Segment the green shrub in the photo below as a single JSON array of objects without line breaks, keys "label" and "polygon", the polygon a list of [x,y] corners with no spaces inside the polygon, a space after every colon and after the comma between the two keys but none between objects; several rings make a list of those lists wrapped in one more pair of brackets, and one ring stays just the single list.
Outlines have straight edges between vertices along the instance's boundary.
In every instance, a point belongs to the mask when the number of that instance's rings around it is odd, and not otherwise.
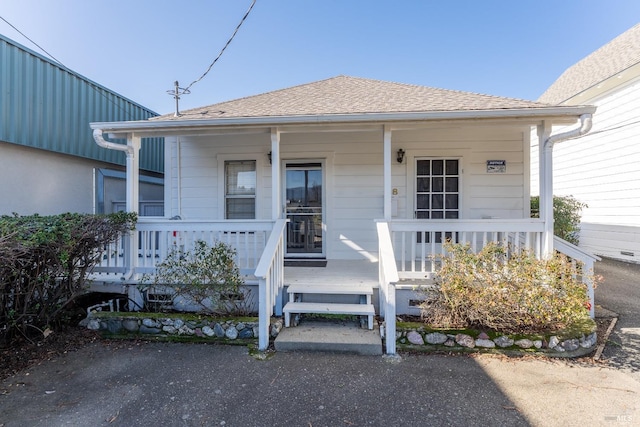
[{"label": "green shrub", "polygon": [[[225,314],[238,311],[238,304],[244,296],[240,290],[240,286],[244,283],[235,261],[236,253],[235,249],[223,242],[218,242],[209,247],[205,241],[197,240],[193,251],[172,250],[166,258],[156,266],[156,272],[152,275],[145,275],[141,282],[141,289],[146,292],[153,292],[154,288],[169,293],[170,303],[175,307],[176,301],[181,300],[187,305],[196,304],[200,310],[216,314]],[[168,307],[146,307],[150,309],[159,308],[163,309]]]},{"label": "green shrub", "polygon": [[560,330],[589,318],[587,287],[572,276],[572,266],[570,260],[559,254],[548,260],[539,260],[529,252],[507,252],[503,246],[491,243],[477,253],[473,253],[468,245],[444,243],[448,254],[441,258],[442,267],[437,274],[435,289],[425,290],[427,297],[421,308],[423,319],[433,326],[447,328],[485,328],[507,333],[536,333]]},{"label": "green shrub", "polygon": [[[581,219],[581,213],[584,208],[588,207],[586,204],[579,201],[572,196],[553,196],[554,227],[554,234],[559,237],[573,244],[578,245],[579,241],[579,226]],[[539,218],[539,196],[531,197],[531,216],[534,218]]]},{"label": "green shrub", "polygon": [[104,247],[134,227],[137,218],[136,214],[119,213],[108,215],[95,215],[67,213],[53,216],[0,216],[0,344],[8,345],[18,336],[30,337],[35,333],[59,326],[69,302],[84,291],[87,273],[100,261]]}]

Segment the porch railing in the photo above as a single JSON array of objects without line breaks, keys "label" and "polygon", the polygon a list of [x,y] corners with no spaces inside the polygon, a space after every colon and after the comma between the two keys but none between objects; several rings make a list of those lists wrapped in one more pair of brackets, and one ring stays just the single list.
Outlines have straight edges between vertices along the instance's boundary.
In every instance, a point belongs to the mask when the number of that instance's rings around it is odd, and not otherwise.
[{"label": "porch railing", "polygon": [[284,219],[279,219],[275,223],[258,264],[254,273],[259,282],[259,350],[266,350],[269,344],[270,326],[270,320],[276,306],[277,315],[281,315],[281,302],[277,299],[282,296],[282,289],[284,285],[284,231],[288,220]]},{"label": "porch railing", "polygon": [[236,250],[236,261],[241,272],[252,274],[257,265],[273,227],[273,221],[234,220],[222,221],[178,221],[140,218],[136,226],[138,237],[137,249],[131,257],[131,246],[130,235],[125,235],[117,241],[105,248],[101,261],[94,270],[94,273],[122,275],[128,273],[132,275],[138,273],[152,273],[158,263],[163,261],[173,251],[185,252],[194,249],[196,241],[201,240],[211,245],[219,241],[227,243]]},{"label": "porch railing", "polygon": [[602,260],[599,257],[589,253],[574,245],[554,235],[554,249],[565,255],[571,259],[574,278],[579,278],[586,285],[590,304],[589,307],[590,317],[595,318],[594,280],[594,262]]},{"label": "porch railing", "polygon": [[478,251],[491,242],[501,243],[510,250],[528,249],[540,257],[543,228],[543,222],[536,219],[493,219],[489,220],[394,220],[389,223],[394,253],[400,278],[405,279],[419,279],[430,278],[437,271],[438,265],[437,256],[446,254],[442,243],[449,240],[455,243],[468,243],[474,251]]},{"label": "porch railing", "polygon": [[[442,243],[449,239],[456,243],[467,243],[477,252],[490,242],[502,243],[509,251],[526,249],[532,251],[537,257],[541,257],[542,238],[544,225],[542,221],[535,219],[502,220],[408,220],[378,221],[377,226],[379,246],[379,258],[380,310],[385,319],[387,354],[395,354],[395,319],[396,315],[395,290],[397,282],[402,279],[430,279],[439,267],[438,256],[446,253]],[[593,267],[598,258],[555,236],[554,241],[554,249],[572,259],[574,276],[581,279],[587,286],[590,303],[590,316],[594,318],[594,306]]]}]

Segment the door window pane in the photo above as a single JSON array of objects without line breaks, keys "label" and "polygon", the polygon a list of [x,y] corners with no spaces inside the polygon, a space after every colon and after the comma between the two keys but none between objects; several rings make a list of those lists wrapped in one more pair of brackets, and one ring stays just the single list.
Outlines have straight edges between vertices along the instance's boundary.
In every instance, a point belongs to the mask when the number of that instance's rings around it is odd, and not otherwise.
[{"label": "door window pane", "polygon": [[420,192],[429,192],[430,190],[430,178],[426,177],[421,177],[417,178],[417,191]]},{"label": "door window pane", "polygon": [[459,171],[458,164],[458,160],[446,160],[446,175],[458,175],[458,169]]},{"label": "door window pane", "polygon": [[322,219],[323,215],[322,178],[322,165],[318,163],[305,163],[303,164],[287,164],[285,176],[286,196],[286,215],[289,220],[287,227],[287,256],[320,256],[323,252],[323,226]]},{"label": "door window pane", "polygon": [[457,193],[458,191],[458,177],[456,176],[454,177],[447,177],[445,180],[445,191],[448,193]]},{"label": "door window pane", "polygon": [[432,175],[436,176],[437,175],[443,175],[444,169],[444,161],[442,160],[433,160],[432,163]]},{"label": "door window pane", "polygon": [[429,195],[422,194],[418,194],[420,195],[417,195],[417,205],[418,209],[429,209]]}]

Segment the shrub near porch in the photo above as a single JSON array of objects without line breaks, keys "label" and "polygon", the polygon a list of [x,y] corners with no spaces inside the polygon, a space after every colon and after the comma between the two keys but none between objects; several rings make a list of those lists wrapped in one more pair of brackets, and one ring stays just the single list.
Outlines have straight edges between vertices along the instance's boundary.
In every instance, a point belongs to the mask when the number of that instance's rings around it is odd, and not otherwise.
[{"label": "shrub near porch", "polygon": [[155,306],[147,301],[145,308],[151,311],[174,309],[180,311],[200,311],[211,314],[247,314],[242,305],[245,296],[240,289],[244,282],[236,262],[236,250],[226,243],[218,241],[211,245],[202,240],[197,240],[193,251],[183,251],[176,248],[169,253],[168,257],[157,265],[155,273],[151,275],[145,275],[141,281],[140,290],[147,295],[159,289],[167,293],[168,299],[166,305]]},{"label": "shrub near porch", "polygon": [[574,276],[571,261],[564,256],[558,254],[549,259],[538,260],[532,253],[524,251],[507,251],[506,247],[491,243],[475,254],[469,245],[446,243],[447,255],[441,257],[442,267],[437,275],[435,288],[425,290],[426,299],[421,308],[423,320],[432,327],[443,328],[472,328],[482,330],[490,330],[507,334],[536,334],[578,329],[587,334],[595,329],[594,321],[589,317],[589,302],[586,286]]}]

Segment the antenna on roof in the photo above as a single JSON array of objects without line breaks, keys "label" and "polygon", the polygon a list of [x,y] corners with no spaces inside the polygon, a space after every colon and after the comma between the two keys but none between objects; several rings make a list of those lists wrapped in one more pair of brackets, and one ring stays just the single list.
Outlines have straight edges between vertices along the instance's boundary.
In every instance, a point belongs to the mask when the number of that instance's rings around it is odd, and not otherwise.
[{"label": "antenna on roof", "polygon": [[167,90],[168,94],[174,97],[175,101],[175,111],[174,116],[176,117],[180,116],[179,109],[179,100],[181,95],[190,94],[190,91],[187,87],[187,89],[179,87],[179,82],[175,80],[174,85],[174,89],[172,90]]}]

